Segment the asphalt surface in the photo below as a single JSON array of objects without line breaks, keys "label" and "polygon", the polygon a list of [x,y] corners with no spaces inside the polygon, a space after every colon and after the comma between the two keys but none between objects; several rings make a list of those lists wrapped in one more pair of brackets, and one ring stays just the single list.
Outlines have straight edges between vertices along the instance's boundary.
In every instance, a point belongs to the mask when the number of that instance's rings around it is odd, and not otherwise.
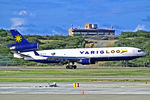
[{"label": "asphalt surface", "polygon": [[[71,82],[60,82],[56,83],[56,86],[58,87],[49,87],[54,83],[28,83],[24,82],[19,83],[15,82],[0,82],[0,100],[149,100],[150,96],[150,83],[138,82],[81,82],[79,83],[79,87],[73,87],[73,83]],[[84,90],[84,95],[83,93]]]},{"label": "asphalt surface", "polygon": [[84,90],[84,94],[150,94],[150,83],[140,82],[81,82],[79,83],[79,87],[73,87],[73,82],[60,82],[56,83],[57,87],[50,87],[51,84],[54,84],[52,83],[29,83],[23,82],[25,83],[9,82],[0,82],[0,94],[82,94]]},{"label": "asphalt surface", "polygon": [[30,94],[20,94],[22,95],[14,94],[8,94],[6,95],[0,95],[0,100],[149,100],[150,96],[150,95],[142,94],[130,94],[125,95],[123,94],[115,95],[113,94],[114,95],[110,94],[112,95],[103,94],[105,95],[101,94],[88,95],[84,95],[68,94],[70,95],[62,94],[32,94],[34,95]]}]

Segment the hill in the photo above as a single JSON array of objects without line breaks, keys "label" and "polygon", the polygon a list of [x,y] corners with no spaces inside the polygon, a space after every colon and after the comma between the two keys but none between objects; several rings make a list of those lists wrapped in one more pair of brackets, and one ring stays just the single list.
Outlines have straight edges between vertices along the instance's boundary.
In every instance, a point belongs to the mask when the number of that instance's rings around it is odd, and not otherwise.
[{"label": "hill", "polygon": [[[53,49],[70,48],[84,48],[85,46],[86,41],[85,40],[83,37],[79,36],[71,37],[73,36],[48,36],[32,35],[25,35],[25,38],[27,38],[27,40],[33,43],[39,43],[39,50],[46,49]],[[34,62],[26,61],[25,61],[21,59],[19,59],[13,58],[13,56],[10,52],[8,47],[6,46],[9,44],[15,43],[15,41],[13,39],[12,34],[11,36],[10,31],[6,30],[0,29],[0,65],[42,65],[44,64]],[[44,65],[46,65],[45,63]]]},{"label": "hill", "polygon": [[[120,36],[120,38],[117,42],[116,41],[114,46],[119,47],[136,47],[141,49],[145,51],[148,54],[144,57],[143,57],[132,60],[129,61],[129,66],[134,67],[138,66],[141,67],[150,67],[150,32],[142,31],[139,31],[135,32],[123,32]],[[113,61],[111,62],[107,62],[103,65],[110,66],[114,65],[117,66],[122,66],[122,61],[118,62],[119,61]]]},{"label": "hill", "polygon": [[[132,60],[129,61],[129,66],[134,67],[138,66],[139,67],[150,67],[150,32],[143,31],[139,31],[137,32],[123,32],[120,36],[119,40],[117,40],[114,44],[114,46],[119,47],[135,47],[143,49],[145,52],[146,50],[147,55],[144,57]],[[39,43],[39,50],[46,49],[54,49],[71,48],[83,48],[88,44],[86,40],[81,36],[73,36],[75,37],[67,36],[49,36],[31,35],[25,35],[25,36],[29,41],[34,43],[37,42]],[[24,61],[23,59],[19,59],[13,58],[13,56],[10,52],[8,47],[6,46],[9,44],[15,43],[9,31],[7,30],[0,29],[0,66],[9,65],[46,65],[48,64],[35,63],[37,62]],[[100,66],[122,66],[124,62],[120,61],[107,61],[109,62],[100,63]],[[54,64],[49,64],[52,65]]]}]

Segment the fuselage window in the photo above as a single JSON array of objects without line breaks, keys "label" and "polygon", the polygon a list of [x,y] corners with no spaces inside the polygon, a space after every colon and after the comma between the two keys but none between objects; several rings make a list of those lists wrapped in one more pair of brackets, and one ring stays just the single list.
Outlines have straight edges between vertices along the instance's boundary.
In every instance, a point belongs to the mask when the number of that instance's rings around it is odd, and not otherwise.
[{"label": "fuselage window", "polygon": [[142,50],[138,50],[138,52],[142,52]]}]

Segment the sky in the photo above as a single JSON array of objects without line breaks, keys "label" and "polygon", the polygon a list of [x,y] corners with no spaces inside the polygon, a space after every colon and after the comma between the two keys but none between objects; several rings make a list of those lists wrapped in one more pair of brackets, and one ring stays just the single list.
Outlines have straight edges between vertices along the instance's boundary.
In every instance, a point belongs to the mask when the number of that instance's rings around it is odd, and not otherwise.
[{"label": "sky", "polygon": [[150,0],[0,0],[0,29],[5,29],[9,30],[12,29],[16,29],[20,31],[20,32],[24,34],[43,35],[68,35],[68,30],[73,24],[73,28],[84,28],[84,24],[90,23],[93,24],[98,24],[99,29],[104,28],[110,28],[112,25],[115,30],[116,30],[116,34],[120,34],[122,32],[131,31],[133,32],[139,30],[139,29],[147,31],[150,31]]}]

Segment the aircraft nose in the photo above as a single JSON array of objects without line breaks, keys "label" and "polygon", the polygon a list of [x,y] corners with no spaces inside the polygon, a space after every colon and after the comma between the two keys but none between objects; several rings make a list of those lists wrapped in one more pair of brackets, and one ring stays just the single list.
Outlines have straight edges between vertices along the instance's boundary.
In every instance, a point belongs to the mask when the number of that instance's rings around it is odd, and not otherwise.
[{"label": "aircraft nose", "polygon": [[139,54],[142,56],[145,56],[146,54],[147,53],[143,51]]},{"label": "aircraft nose", "polygon": [[143,52],[142,55],[145,56],[146,54],[146,52]]}]

